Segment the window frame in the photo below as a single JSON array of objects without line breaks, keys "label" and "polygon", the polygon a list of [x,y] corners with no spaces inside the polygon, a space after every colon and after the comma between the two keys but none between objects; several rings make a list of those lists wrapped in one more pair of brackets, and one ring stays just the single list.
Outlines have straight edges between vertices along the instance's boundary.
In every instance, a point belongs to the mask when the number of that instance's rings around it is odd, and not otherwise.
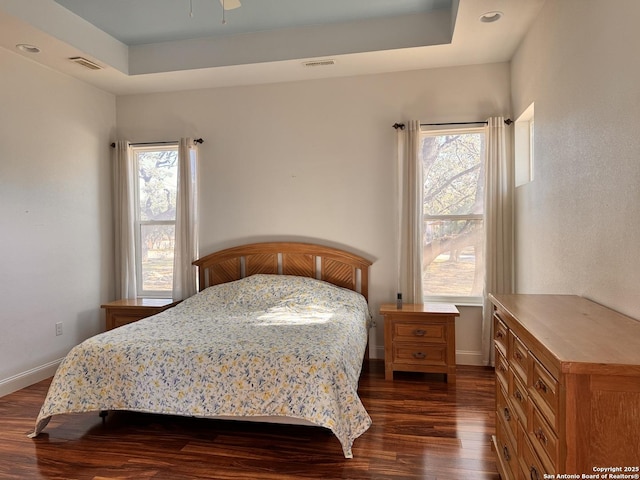
[{"label": "window frame", "polygon": [[[426,136],[438,136],[462,134],[481,134],[483,137],[483,147],[481,153],[481,161],[485,162],[486,150],[486,127],[443,128],[441,127],[434,128],[422,127],[420,133],[420,142]],[[423,283],[423,298],[425,302],[442,303],[453,303],[460,306],[474,306],[483,305],[483,293],[477,296],[465,295],[427,295],[424,291],[424,280],[426,276],[424,269],[422,273]],[[422,219],[424,228],[428,221],[463,221],[468,220],[477,221],[481,221],[483,235],[486,236],[486,212],[483,204],[483,213],[479,214],[443,215],[430,215],[423,212]],[[486,264],[483,273],[483,285],[486,277]],[[486,170],[482,181],[486,183]],[[425,180],[424,171],[423,173],[423,184]],[[423,161],[422,154],[419,161]]]},{"label": "window frame", "polygon": [[[172,298],[174,274],[172,269],[172,289],[168,291],[156,290],[144,290],[143,285],[142,252],[142,230],[144,226],[153,225],[168,225],[174,227],[174,246],[175,244],[175,239],[176,219],[172,220],[141,220],[140,201],[140,181],[138,152],[149,151],[175,151],[177,156],[176,171],[179,169],[179,144],[177,143],[165,143],[138,145],[132,145],[132,150],[134,174],[133,176],[134,182],[133,189],[134,195],[134,218],[133,222],[135,249],[136,292],[138,298]],[[176,196],[178,186],[176,177]]]},{"label": "window frame", "polygon": [[514,156],[515,160],[514,164],[515,188],[528,184],[534,180],[534,169],[535,153],[534,149],[535,129],[535,106],[532,102],[514,123]]}]

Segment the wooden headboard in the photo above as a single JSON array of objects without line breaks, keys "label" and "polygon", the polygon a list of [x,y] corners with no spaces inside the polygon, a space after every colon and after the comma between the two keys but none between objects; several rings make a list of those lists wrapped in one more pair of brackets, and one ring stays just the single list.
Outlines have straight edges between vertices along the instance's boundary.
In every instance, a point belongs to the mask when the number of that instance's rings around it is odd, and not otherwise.
[{"label": "wooden headboard", "polygon": [[193,262],[198,269],[199,283],[199,291],[214,285],[234,281],[255,274],[277,274],[302,276],[314,278],[356,291],[368,299],[368,278],[371,262],[361,257],[339,249],[315,244],[294,242],[266,242],[237,246],[207,255]]}]

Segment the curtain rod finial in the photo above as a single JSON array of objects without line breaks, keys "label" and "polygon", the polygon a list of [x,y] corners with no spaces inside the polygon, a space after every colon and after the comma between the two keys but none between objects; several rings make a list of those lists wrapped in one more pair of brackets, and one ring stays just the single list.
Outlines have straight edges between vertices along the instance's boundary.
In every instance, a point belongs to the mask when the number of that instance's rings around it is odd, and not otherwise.
[{"label": "curtain rod finial", "polygon": [[404,124],[400,123],[395,123],[393,126],[394,129],[399,130],[397,129],[404,130],[405,126]]}]

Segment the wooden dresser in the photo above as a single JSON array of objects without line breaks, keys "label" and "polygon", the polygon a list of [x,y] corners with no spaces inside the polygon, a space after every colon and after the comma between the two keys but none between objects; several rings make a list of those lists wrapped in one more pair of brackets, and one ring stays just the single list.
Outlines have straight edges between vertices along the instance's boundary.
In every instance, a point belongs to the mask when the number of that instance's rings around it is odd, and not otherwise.
[{"label": "wooden dresser", "polygon": [[640,463],[640,322],[580,297],[555,295],[490,295],[494,308],[494,334],[496,377],[496,434],[493,440],[499,472],[503,479],[536,480],[567,474],[577,474],[581,478],[601,478],[612,470],[597,470],[620,468],[617,473],[638,474]]},{"label": "wooden dresser", "polygon": [[436,373],[444,373],[448,383],[455,383],[456,379],[455,336],[455,318],[460,315],[455,305],[449,304],[404,304],[400,310],[395,304],[383,304],[380,308],[380,312],[384,317],[385,379],[393,380],[393,371],[402,371]]}]

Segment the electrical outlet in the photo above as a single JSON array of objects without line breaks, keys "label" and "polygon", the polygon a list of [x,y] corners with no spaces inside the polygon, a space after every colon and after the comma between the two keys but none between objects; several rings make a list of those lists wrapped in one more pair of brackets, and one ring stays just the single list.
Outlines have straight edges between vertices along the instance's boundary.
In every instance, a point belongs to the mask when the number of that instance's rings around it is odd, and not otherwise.
[{"label": "electrical outlet", "polygon": [[63,334],[63,323],[61,322],[57,322],[55,326],[56,328],[56,336],[59,336]]}]

